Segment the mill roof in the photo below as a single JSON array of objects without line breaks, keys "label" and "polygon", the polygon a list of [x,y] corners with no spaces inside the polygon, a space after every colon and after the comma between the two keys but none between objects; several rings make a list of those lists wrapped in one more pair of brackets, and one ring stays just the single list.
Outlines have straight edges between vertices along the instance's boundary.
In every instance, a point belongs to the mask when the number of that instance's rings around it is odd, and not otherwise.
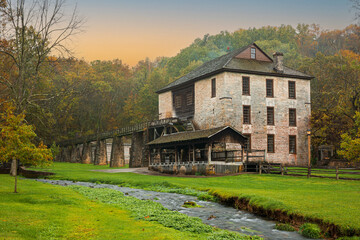
[{"label": "mill roof", "polygon": [[[242,73],[263,75],[284,77],[305,79],[309,80],[313,78],[312,76],[306,74],[288,67],[284,66],[284,72],[279,72],[274,69],[273,59],[270,57],[263,51],[254,43],[236,50],[226,54],[204,63],[200,66],[189,73],[179,78],[156,92],[161,93],[175,88],[180,87],[213,75],[223,72],[237,72]],[[260,61],[252,59],[236,58],[239,54],[243,52],[251,46],[254,46],[260,50],[270,61]]]}]

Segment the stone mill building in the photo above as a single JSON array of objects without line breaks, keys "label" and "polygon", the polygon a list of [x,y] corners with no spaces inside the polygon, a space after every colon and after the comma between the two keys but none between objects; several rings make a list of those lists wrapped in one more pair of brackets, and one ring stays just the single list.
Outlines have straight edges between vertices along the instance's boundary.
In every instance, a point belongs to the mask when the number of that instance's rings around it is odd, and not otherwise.
[{"label": "stone mill building", "polygon": [[[207,139],[213,138],[216,129],[225,130],[221,127],[229,126],[231,130],[226,130],[232,137],[223,137],[223,146],[231,146],[226,139],[238,139],[239,147],[232,148],[253,152],[257,150],[264,150],[266,161],[294,165],[305,165],[308,159],[307,142],[307,130],[310,126],[311,107],[310,102],[310,81],[313,77],[285,66],[283,62],[283,53],[274,53],[272,59],[254,43],[224,55],[205,63],[186,75],[176,80],[158,91],[159,97],[159,119],[177,118],[189,121],[198,132],[209,135]],[[186,155],[188,161],[195,158],[199,151],[194,145],[194,140],[199,139],[199,134],[194,133],[186,136],[166,138],[166,136],[155,139],[150,145],[160,149],[162,144],[170,144],[174,141],[187,141],[188,148],[183,146],[181,155]],[[213,150],[218,146],[212,145]],[[245,137],[243,143],[241,137]]]}]

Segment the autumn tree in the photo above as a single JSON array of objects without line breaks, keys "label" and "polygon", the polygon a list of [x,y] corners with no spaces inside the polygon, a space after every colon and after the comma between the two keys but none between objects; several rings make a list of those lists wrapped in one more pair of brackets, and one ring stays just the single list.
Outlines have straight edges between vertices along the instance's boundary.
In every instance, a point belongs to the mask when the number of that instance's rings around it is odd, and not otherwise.
[{"label": "autumn tree", "polygon": [[11,173],[15,178],[14,192],[17,193],[17,170],[18,166],[17,161],[19,160],[22,164],[39,165],[47,165],[52,159],[52,155],[51,150],[41,143],[37,146],[32,142],[36,136],[33,127],[25,122],[25,116],[23,113],[19,114],[14,114],[14,107],[8,104],[4,104],[2,109],[2,113],[0,115],[0,162],[12,162],[11,169]]},{"label": "autumn tree", "polygon": [[324,144],[328,144],[339,148],[341,139],[341,135],[353,129],[355,122],[355,113],[360,111],[360,55],[348,50],[341,50],[338,54],[332,55],[325,55],[319,52],[315,58],[310,58],[304,59],[301,69],[315,77],[311,83],[312,113],[312,122],[313,144],[317,146]]},{"label": "autumn tree", "polygon": [[50,54],[69,55],[71,52],[66,43],[70,37],[81,31],[82,21],[77,15],[76,8],[69,16],[65,11],[65,0],[56,0],[52,1],[44,0],[6,0],[4,4],[0,5],[0,12],[3,22],[4,20],[0,44],[0,56],[6,56],[11,67],[1,69],[0,80],[0,85],[5,86],[7,90],[7,96],[9,101],[13,102],[17,113],[27,110],[29,106],[37,105],[54,97],[47,92],[46,87],[49,83],[49,79],[45,76],[41,74],[44,67],[48,67],[47,63],[51,61]]}]

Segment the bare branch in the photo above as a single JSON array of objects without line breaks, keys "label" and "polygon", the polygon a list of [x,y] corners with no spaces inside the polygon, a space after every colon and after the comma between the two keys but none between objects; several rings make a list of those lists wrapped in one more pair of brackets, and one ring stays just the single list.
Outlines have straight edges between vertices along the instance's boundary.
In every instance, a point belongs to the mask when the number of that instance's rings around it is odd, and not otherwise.
[{"label": "bare branch", "polygon": [[15,101],[17,106],[22,110],[26,110],[28,104],[35,100],[40,101],[56,98],[59,93],[43,93],[39,94],[38,84],[41,84],[39,72],[40,73],[42,68],[47,62],[48,54],[57,54],[71,56],[71,51],[66,42],[74,35],[82,31],[83,19],[79,18],[76,6],[71,14],[67,14],[65,7],[66,0],[6,0],[6,7],[0,9],[0,13],[4,19],[5,25],[3,32],[5,33],[4,37],[10,45],[0,45],[0,53],[9,57],[15,64],[16,69],[12,68],[8,70],[12,75],[11,80],[0,78],[0,83],[5,85],[12,88],[10,97]]},{"label": "bare branch", "polygon": [[352,4],[352,10],[356,11],[355,12],[355,20],[356,20],[360,21],[360,0],[350,0],[350,1]]}]

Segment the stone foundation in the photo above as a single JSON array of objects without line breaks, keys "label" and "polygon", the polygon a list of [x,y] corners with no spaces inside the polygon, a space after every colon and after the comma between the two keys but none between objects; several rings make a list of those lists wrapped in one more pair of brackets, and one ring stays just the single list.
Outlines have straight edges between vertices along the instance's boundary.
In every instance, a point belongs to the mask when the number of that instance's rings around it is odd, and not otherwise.
[{"label": "stone foundation", "polygon": [[229,164],[221,163],[215,163],[209,164],[206,162],[184,162],[182,163],[164,163],[152,164],[149,166],[149,170],[157,171],[163,173],[167,174],[192,175],[215,175],[234,174],[242,172],[243,168],[243,163],[233,163]]}]

